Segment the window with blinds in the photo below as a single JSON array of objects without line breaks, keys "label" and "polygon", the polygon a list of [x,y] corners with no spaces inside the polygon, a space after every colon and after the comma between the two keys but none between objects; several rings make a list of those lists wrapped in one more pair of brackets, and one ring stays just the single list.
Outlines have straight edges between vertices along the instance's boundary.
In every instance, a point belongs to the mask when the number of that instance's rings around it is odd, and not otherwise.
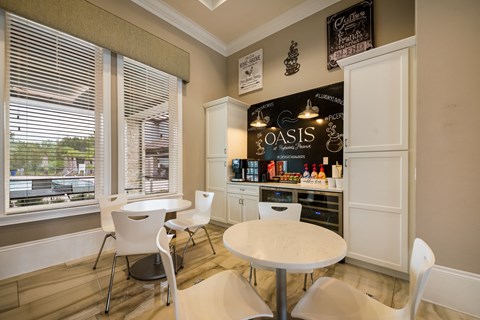
[{"label": "window with blinds", "polygon": [[7,144],[7,157],[10,169],[8,197],[10,212],[19,207],[57,204],[67,206],[82,204],[84,200],[94,199],[96,193],[103,193],[103,133],[104,119],[102,102],[103,98],[103,73],[102,48],[55,30],[11,14],[7,13],[6,20],[7,106],[9,137]]},{"label": "window with blinds", "polygon": [[139,195],[146,195],[164,193],[177,193],[179,185],[178,176],[179,163],[178,118],[178,81],[176,77],[128,58],[119,56],[117,62],[119,75],[118,79],[119,105],[119,187],[130,194]]}]

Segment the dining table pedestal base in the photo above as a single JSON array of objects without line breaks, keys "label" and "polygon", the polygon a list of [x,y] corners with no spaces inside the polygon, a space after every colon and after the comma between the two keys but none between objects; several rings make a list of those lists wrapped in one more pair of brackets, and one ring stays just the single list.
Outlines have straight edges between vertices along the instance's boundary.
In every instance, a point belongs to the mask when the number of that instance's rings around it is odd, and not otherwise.
[{"label": "dining table pedestal base", "polygon": [[276,300],[277,312],[276,319],[281,320],[287,320],[287,312],[286,308],[282,307],[287,305],[286,282],[286,270],[278,268],[276,270]]},{"label": "dining table pedestal base", "polygon": [[[130,276],[135,279],[143,281],[149,281],[161,279],[166,277],[163,265],[159,254],[154,254],[143,258],[135,262],[130,268]],[[182,263],[182,257],[178,255],[174,259],[174,263],[177,267],[176,268],[177,272],[180,268]]]}]

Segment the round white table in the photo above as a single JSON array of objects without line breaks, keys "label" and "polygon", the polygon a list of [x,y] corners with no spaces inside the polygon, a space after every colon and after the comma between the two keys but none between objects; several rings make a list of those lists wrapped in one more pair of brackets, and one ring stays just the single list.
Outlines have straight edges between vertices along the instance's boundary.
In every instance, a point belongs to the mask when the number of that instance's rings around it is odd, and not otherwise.
[{"label": "round white table", "polygon": [[[158,209],[165,209],[167,213],[175,212],[187,209],[191,206],[191,202],[183,199],[152,199],[150,200],[144,200],[127,204],[121,207],[121,210],[138,212],[147,211]],[[165,277],[165,272],[161,262],[160,255],[158,254],[154,254],[141,259],[134,263],[130,268],[130,275],[137,280],[144,280],[144,281],[161,279]],[[178,255],[176,259],[180,258]]]},{"label": "round white table", "polygon": [[276,301],[277,319],[287,320],[286,285],[286,269],[306,270],[325,267],[337,263],[345,257],[347,250],[346,241],[334,232],[316,225],[302,222],[286,220],[253,220],[234,225],[225,231],[223,237],[224,246],[235,255],[256,264],[276,269]]}]

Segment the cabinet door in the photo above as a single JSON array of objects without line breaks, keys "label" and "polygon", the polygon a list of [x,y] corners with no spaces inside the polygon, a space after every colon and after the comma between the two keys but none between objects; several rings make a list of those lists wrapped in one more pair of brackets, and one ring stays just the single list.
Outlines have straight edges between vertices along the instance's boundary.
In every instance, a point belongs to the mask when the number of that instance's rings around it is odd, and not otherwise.
[{"label": "cabinet door", "polygon": [[226,193],[226,181],[227,177],[226,158],[214,158],[212,159],[207,159],[206,182],[206,191],[212,192],[216,193],[213,199],[212,208],[211,219],[217,221],[225,223],[227,222],[226,209],[225,197]]},{"label": "cabinet door", "polygon": [[344,130],[345,152],[383,151],[396,150],[408,150],[408,113],[409,97],[408,86],[409,74],[408,49],[404,49],[345,66],[344,82],[345,100],[345,108],[344,112],[345,120]]},{"label": "cabinet door", "polygon": [[408,151],[402,151],[388,152],[350,153],[344,155],[346,162],[344,180],[344,237],[347,242],[348,257],[403,272],[408,272]]},{"label": "cabinet door", "polygon": [[216,106],[205,109],[206,111],[206,140],[207,158],[216,157],[226,157],[227,153],[227,110],[226,103],[224,103]]},{"label": "cabinet door", "polygon": [[237,194],[228,193],[227,196],[227,222],[233,224],[242,222],[242,212],[243,208],[242,201],[243,199],[241,195]]},{"label": "cabinet door", "polygon": [[259,197],[253,196],[248,196],[244,195],[243,198],[243,221],[256,220],[260,219],[259,218],[259,212],[258,207]]}]

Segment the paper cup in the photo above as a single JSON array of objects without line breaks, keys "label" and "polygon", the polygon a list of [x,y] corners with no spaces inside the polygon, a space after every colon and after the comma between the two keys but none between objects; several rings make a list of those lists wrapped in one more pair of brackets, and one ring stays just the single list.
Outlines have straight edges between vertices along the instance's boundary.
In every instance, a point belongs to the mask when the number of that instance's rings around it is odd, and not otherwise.
[{"label": "paper cup", "polygon": [[337,179],[335,180],[336,184],[336,188],[339,189],[343,189],[343,179]]},{"label": "paper cup", "polygon": [[328,187],[331,188],[335,188],[336,184],[336,179],[334,178],[327,178],[328,182]]}]

